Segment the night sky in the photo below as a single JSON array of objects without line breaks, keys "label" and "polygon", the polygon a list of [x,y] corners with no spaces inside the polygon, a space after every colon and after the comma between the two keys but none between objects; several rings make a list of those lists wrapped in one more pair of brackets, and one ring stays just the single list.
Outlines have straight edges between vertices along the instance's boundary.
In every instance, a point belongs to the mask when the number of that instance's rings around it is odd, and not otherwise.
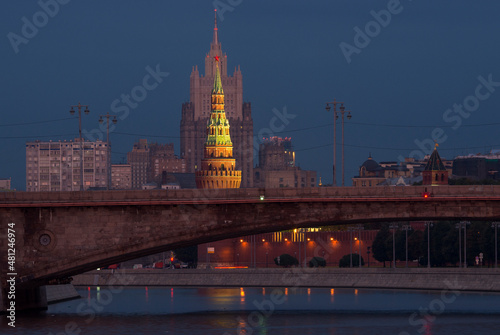
[{"label": "night sky", "polygon": [[[83,129],[90,134],[99,134],[99,115],[108,113],[116,99],[142,85],[148,68],[162,72],[159,84],[132,108],[123,109],[111,137],[114,163],[126,163],[126,154],[140,137],[163,143],[173,142],[178,154],[182,102],[189,101],[189,76],[195,64],[204,74],[204,58],[209,49],[213,31],[214,3],[219,9],[219,38],[228,57],[228,73],[232,74],[235,66],[240,65],[243,74],[244,100],[252,102],[255,137],[275,135],[292,138],[300,168],[317,170],[324,183],[332,183],[333,115],[325,111],[325,103],[335,98],[344,102],[354,117],[345,123],[346,186],[370,152],[376,161],[395,161],[410,154],[419,158],[433,147],[433,137],[440,142],[439,150],[443,158],[500,149],[499,127],[500,85],[500,2],[447,0],[437,2],[420,0],[385,1],[284,1],[228,0],[138,1],[58,0],[58,7],[48,6],[51,15],[41,14],[42,9],[38,1],[3,1],[0,24],[2,39],[0,45],[1,61],[0,178],[12,178],[12,187],[25,190],[25,142],[33,140],[69,140],[78,136],[78,120],[70,116],[69,107],[79,102],[89,105],[90,115],[83,117]],[[271,129],[271,121],[277,112],[289,115],[285,123]],[[340,183],[340,127],[338,127],[338,176]],[[34,22],[39,26],[36,31],[28,28]],[[40,3],[54,4],[56,0],[42,0]]]}]

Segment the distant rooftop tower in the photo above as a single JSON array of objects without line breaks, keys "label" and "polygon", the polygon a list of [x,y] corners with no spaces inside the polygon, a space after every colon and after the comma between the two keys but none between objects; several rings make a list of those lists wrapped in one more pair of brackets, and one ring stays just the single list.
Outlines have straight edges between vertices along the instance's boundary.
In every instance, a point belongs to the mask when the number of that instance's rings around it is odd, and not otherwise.
[{"label": "distant rooftop tower", "polygon": [[[228,73],[228,62],[226,54],[222,50],[221,43],[218,33],[217,17],[215,16],[213,31],[213,38],[210,44],[210,49],[204,58],[204,75],[197,65],[193,67],[190,77],[190,96],[189,101],[182,104],[182,115],[180,127],[180,149],[181,157],[185,159],[186,172],[192,173],[199,169],[204,155],[204,143],[206,135],[206,121],[211,115],[211,91],[218,66],[221,83],[224,87],[225,97],[225,114],[231,125],[231,138],[233,145],[233,156],[236,160],[236,169],[242,171],[242,178],[241,187],[253,187],[253,157],[254,153],[253,124],[251,112],[251,102],[243,102],[243,84],[242,73],[239,66],[235,67],[232,75]],[[219,61],[214,61],[217,55]]]},{"label": "distant rooftop tower", "polygon": [[233,145],[231,139],[229,130],[230,126],[225,114],[224,105],[224,96],[218,64],[219,56],[215,56],[216,64],[216,73],[211,98],[211,113],[206,128],[206,139],[204,147],[204,157],[201,161],[201,170],[195,172],[197,188],[206,188],[210,189],[219,188],[239,188],[241,183],[241,171],[235,170],[235,160],[233,157]]},{"label": "distant rooftop tower", "polygon": [[437,150],[438,145],[436,142],[434,150],[429,159],[422,174],[423,178],[423,185],[429,185],[433,186],[442,185],[448,185],[448,173]]}]

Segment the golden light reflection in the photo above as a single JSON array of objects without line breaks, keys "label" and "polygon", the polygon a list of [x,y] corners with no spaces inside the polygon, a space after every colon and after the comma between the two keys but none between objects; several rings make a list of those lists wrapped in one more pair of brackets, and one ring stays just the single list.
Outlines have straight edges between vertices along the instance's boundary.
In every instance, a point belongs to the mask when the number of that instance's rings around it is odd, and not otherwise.
[{"label": "golden light reflection", "polygon": [[265,293],[265,288],[262,288],[262,295],[264,295],[265,297],[266,291]]},{"label": "golden light reflection", "polygon": [[311,290],[309,287],[307,290],[307,294],[310,295],[311,294]]},{"label": "golden light reflection", "polygon": [[240,303],[243,307],[245,303],[245,292],[243,288],[240,288]]},{"label": "golden light reflection", "polygon": [[330,292],[331,295],[333,296],[335,292],[335,290],[333,289],[331,289]]},{"label": "golden light reflection", "polygon": [[287,297],[288,293],[288,288],[285,288],[285,294]]},{"label": "golden light reflection", "polygon": [[358,295],[358,289],[355,289],[354,292],[355,295]]}]

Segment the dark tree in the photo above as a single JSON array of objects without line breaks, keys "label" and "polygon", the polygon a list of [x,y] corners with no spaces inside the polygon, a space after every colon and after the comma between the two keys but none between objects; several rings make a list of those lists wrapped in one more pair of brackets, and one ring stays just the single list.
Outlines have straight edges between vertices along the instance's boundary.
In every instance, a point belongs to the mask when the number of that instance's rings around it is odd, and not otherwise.
[{"label": "dark tree", "polygon": [[326,266],[326,262],[324,258],[318,257],[314,257],[308,262],[308,266],[311,267],[324,267]]},{"label": "dark tree", "polygon": [[423,257],[421,246],[423,242],[423,232],[419,230],[412,230],[410,235],[409,231],[408,242],[408,254],[409,260],[418,260],[422,255]]},{"label": "dark tree", "polygon": [[[349,254],[347,254],[340,259],[339,263],[339,267],[350,267],[350,259],[351,255]],[[352,263],[353,267],[359,267],[359,255],[357,254],[352,254]],[[364,260],[361,256],[361,265],[364,266]]]},{"label": "dark tree", "polygon": [[[380,229],[376,236],[372,245],[372,253],[374,258],[378,261],[383,263],[385,268],[385,262],[392,259],[388,257],[388,253],[386,241],[390,237],[392,243],[392,236],[389,231],[387,224],[383,224]],[[392,251],[392,245],[391,247],[391,253]]]},{"label": "dark tree", "polygon": [[294,257],[288,254],[283,254],[274,259],[276,265],[286,267],[296,266],[299,264],[298,260]]}]

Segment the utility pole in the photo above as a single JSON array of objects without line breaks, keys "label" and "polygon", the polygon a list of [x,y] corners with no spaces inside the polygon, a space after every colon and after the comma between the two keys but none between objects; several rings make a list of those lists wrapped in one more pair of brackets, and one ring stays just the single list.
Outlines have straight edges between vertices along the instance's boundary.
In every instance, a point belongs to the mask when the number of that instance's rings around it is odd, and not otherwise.
[{"label": "utility pole", "polygon": [[111,155],[109,135],[110,117],[113,117],[113,121],[112,119],[113,125],[117,123],[116,115],[111,115],[108,110],[107,115],[100,115],[99,123],[102,124],[104,120],[103,121],[103,117],[106,118],[107,134],[107,190],[111,190]]},{"label": "utility pole", "polygon": [[[333,123],[334,131],[333,160],[333,185],[337,187],[336,176],[336,121],[338,118],[337,112],[341,114],[342,144],[342,186],[344,186],[344,114],[347,113],[347,119],[350,120],[352,116],[350,111],[345,111],[344,102],[339,102],[334,99],[333,102],[327,102],[325,109],[329,112],[331,109],[330,103],[334,106],[333,110],[334,124]],[[337,104],[341,105],[338,112],[337,110]]]},{"label": "utility pole", "polygon": [[84,149],[84,145],[82,137],[82,128],[81,115],[82,107],[86,107],[84,111],[85,115],[88,115],[89,113],[88,105],[82,105],[79,101],[78,105],[71,105],[70,114],[74,115],[75,111],[74,108],[78,109],[79,127],[79,131],[80,153],[80,191],[84,190],[84,157],[83,153]]}]

